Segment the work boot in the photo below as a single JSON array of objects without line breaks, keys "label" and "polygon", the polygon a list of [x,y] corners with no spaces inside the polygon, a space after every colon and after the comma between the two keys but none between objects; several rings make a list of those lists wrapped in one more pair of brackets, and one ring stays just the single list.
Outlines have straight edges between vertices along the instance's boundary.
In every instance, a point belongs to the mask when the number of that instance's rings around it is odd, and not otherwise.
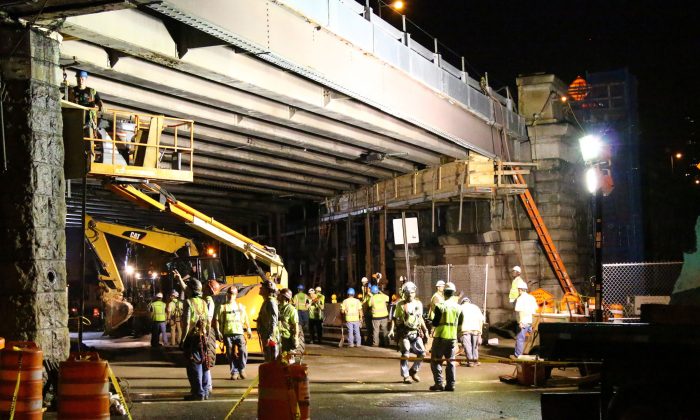
[{"label": "work boot", "polygon": [[247,377],[246,372],[245,374],[245,369],[241,369],[239,373],[241,379],[246,379]]},{"label": "work boot", "polygon": [[236,373],[232,373],[230,377],[231,380],[238,380],[239,378],[239,374],[237,371]]},{"label": "work boot", "polygon": [[440,384],[436,384],[434,385],[429,387],[429,390],[432,391],[436,391],[441,392],[439,391],[443,391],[446,389]]},{"label": "work boot", "polygon": [[202,401],[206,398],[203,396],[195,395],[189,394],[191,395],[186,395],[184,398],[185,401]]},{"label": "work boot", "polygon": [[455,391],[454,385],[447,385],[446,387],[445,385],[444,391],[453,392]]},{"label": "work boot", "polygon": [[408,384],[412,383],[408,376],[404,376],[403,378],[403,382],[404,384]]},{"label": "work boot", "polygon": [[409,374],[413,380],[413,381],[418,382],[420,382],[420,379],[417,374],[417,371],[411,369],[410,371],[409,369]]}]

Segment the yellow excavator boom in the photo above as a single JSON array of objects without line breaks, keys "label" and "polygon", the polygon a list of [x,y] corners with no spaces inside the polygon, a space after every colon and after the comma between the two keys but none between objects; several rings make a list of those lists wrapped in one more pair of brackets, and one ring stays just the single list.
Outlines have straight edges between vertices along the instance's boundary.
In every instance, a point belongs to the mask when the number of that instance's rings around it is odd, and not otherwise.
[{"label": "yellow excavator boom", "polygon": [[108,333],[121,325],[131,317],[133,310],[131,304],[123,299],[123,295],[125,288],[107,239],[107,234],[119,238],[173,254],[184,247],[190,256],[198,256],[198,252],[192,240],[171,232],[152,227],[143,229],[119,224],[97,220],[86,214],[85,227],[85,236],[86,240],[96,256],[100,268],[98,276],[102,286],[102,299],[105,304],[106,318],[106,329]]}]

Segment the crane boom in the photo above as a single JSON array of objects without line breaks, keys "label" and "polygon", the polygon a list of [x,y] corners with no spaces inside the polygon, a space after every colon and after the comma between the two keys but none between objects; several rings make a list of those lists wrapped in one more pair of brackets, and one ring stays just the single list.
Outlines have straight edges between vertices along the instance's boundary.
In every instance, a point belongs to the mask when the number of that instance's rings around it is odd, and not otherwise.
[{"label": "crane boom", "polygon": [[[141,183],[138,188],[131,184],[108,183],[106,187],[117,194],[139,205],[156,209],[162,212],[170,213],[193,228],[241,252],[246,256],[269,266],[271,275],[278,278],[281,287],[287,287],[288,277],[283,261],[274,248],[262,245],[216,220],[178,200],[161,186],[151,183]],[[160,200],[154,199],[141,189],[153,193],[160,194]]]}]

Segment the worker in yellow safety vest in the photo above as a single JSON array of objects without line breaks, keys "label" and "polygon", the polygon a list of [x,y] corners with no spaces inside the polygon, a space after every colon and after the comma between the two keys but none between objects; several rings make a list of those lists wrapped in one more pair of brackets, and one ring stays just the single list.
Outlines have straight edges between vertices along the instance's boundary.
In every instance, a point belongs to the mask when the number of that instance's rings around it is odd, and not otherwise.
[{"label": "worker in yellow safety vest", "polygon": [[202,297],[202,283],[196,279],[190,279],[190,286],[186,289],[191,296],[186,302],[184,311],[185,319],[184,339],[182,345],[185,358],[187,362],[187,374],[190,385],[190,394],[185,396],[185,400],[195,400],[200,401],[209,398],[210,376],[208,372],[211,364],[208,359],[207,342],[210,331],[210,326],[207,303]]},{"label": "worker in yellow safety vest", "polygon": [[292,299],[292,291],[286,288],[281,290],[278,297],[279,311],[279,323],[280,345],[280,350],[282,353],[296,351],[300,346],[300,339],[301,331],[299,321],[298,312],[290,302]]},{"label": "worker in yellow safety vest", "polygon": [[178,346],[182,338],[182,319],[184,304],[179,298],[179,293],[174,289],[171,294],[171,301],[167,304],[166,313],[166,318],[170,326],[170,346]]},{"label": "worker in yellow safety vest", "polygon": [[521,267],[516,265],[512,267],[511,271],[511,275],[513,278],[509,292],[509,302],[514,304],[516,300],[517,300],[519,296],[519,292],[518,285],[524,282],[520,276],[521,276],[522,271]]},{"label": "worker in yellow safety vest", "polygon": [[389,312],[388,309],[389,297],[380,291],[378,286],[374,285],[371,289],[372,294],[368,303],[370,310],[372,319],[373,339],[372,345],[376,347],[380,346],[384,347],[388,346],[388,340],[387,333]]},{"label": "worker in yellow safety vest", "polygon": [[296,309],[298,314],[299,322],[302,328],[302,332],[304,333],[308,332],[309,322],[309,306],[311,302],[310,298],[304,291],[304,285],[300,283],[297,287],[298,293],[293,297],[292,304]]},{"label": "worker in yellow safety vest", "polygon": [[348,347],[360,347],[361,345],[360,326],[363,318],[362,309],[362,304],[359,300],[355,298],[355,292],[354,288],[349,288],[347,291],[348,297],[341,304],[341,314],[343,315],[345,324],[348,331]]},{"label": "worker in yellow safety vest", "polygon": [[366,331],[365,343],[369,344],[373,337],[372,318],[371,314],[371,310],[369,306],[369,301],[372,295],[371,290],[371,286],[367,277],[363,277],[361,280],[361,292],[358,298],[361,302],[362,306],[363,318],[364,324]]},{"label": "worker in yellow safety vest", "polygon": [[[453,283],[449,282],[445,285],[444,292],[445,301],[437,305],[434,311],[432,322],[434,327],[433,342],[431,350],[431,368],[434,380],[434,385],[429,388],[432,391],[454,391],[455,387],[456,377],[455,361],[457,344],[458,332],[463,322],[463,316],[461,306],[452,298],[456,293],[456,288]],[[447,377],[446,384],[443,380],[442,363],[443,358],[447,359],[446,371]]]},{"label": "worker in yellow safety vest", "polygon": [[155,296],[155,300],[149,304],[148,308],[151,316],[152,326],[151,347],[161,347],[160,338],[162,336],[162,343],[167,344],[166,333],[166,304],[162,301],[163,297],[162,293],[158,292]]},{"label": "worker in yellow safety vest", "polygon": [[309,309],[310,335],[311,339],[310,342],[321,344],[323,332],[323,319],[325,303],[325,300],[322,294],[320,294],[320,287],[315,290],[314,288],[309,289],[309,294],[311,301]]},{"label": "worker in yellow safety vest", "polygon": [[224,342],[227,358],[230,368],[230,380],[246,379],[245,369],[248,357],[246,336],[244,336],[244,327],[246,331],[248,339],[252,338],[250,325],[247,314],[246,307],[242,304],[236,301],[238,290],[236,286],[232,286],[227,290],[226,297],[226,302],[218,306],[216,312],[216,328],[217,338]]}]

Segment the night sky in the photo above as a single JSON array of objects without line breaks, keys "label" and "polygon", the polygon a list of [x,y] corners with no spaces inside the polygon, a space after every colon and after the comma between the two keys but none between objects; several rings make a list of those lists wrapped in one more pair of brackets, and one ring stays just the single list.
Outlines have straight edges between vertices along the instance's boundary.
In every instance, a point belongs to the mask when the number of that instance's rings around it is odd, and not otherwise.
[{"label": "night sky", "polygon": [[[700,119],[700,56],[700,23],[697,19],[700,3],[689,1],[562,1],[446,0],[406,0],[405,13],[410,20],[435,37],[443,44],[466,58],[469,72],[475,78],[487,71],[493,89],[508,85],[514,94],[516,75],[539,72],[554,73],[567,83],[586,73],[627,68],[638,80],[643,207],[646,235],[646,260],[677,260],[696,246],[693,227],[700,212],[700,185],[694,185],[694,179],[700,179],[700,171],[690,164],[700,162],[697,123]],[[683,153],[672,175],[670,164],[671,154]],[[427,38],[409,26],[408,31],[425,45]],[[457,65],[460,60],[440,46],[449,61]],[[398,23],[388,8],[383,8],[384,18]]]}]

